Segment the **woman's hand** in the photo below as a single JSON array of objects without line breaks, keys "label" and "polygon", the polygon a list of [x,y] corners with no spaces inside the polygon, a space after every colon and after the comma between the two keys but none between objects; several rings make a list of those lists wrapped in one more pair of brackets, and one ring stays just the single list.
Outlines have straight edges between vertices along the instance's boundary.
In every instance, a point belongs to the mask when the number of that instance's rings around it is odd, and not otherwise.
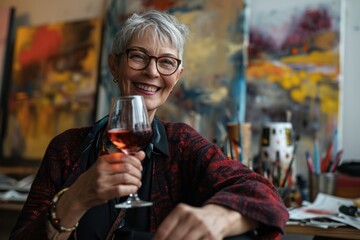
[{"label": "woman's hand", "polygon": [[207,239],[212,240],[221,240],[227,236],[232,236],[244,233],[257,227],[257,223],[244,217],[239,213],[221,206],[212,204],[207,205],[201,208],[196,208],[183,204],[179,204],[166,218],[159,227],[154,237],[154,240],[178,240],[182,239],[193,240]]},{"label": "woman's hand", "polygon": [[[141,162],[145,157],[145,153],[141,151],[133,155],[128,155],[121,153],[113,153],[99,157],[95,163],[86,172],[82,174],[70,188],[61,197],[57,204],[56,211],[57,216],[60,220],[62,226],[70,228],[74,226],[88,209],[94,206],[104,203],[109,200],[118,197],[126,196],[137,191],[141,184],[141,177],[142,167]],[[67,239],[70,233],[66,232],[58,235],[57,231],[48,224],[48,237],[50,238]]]},{"label": "woman's hand", "polygon": [[127,155],[119,152],[105,155],[99,157],[93,166],[78,178],[78,180],[73,184],[69,190],[72,192],[73,198],[76,196],[80,206],[77,207],[88,209],[92,207],[106,202],[111,199],[126,196],[137,191],[141,184],[141,177],[142,167],[141,162],[145,157],[144,151],[140,151],[133,155]]}]

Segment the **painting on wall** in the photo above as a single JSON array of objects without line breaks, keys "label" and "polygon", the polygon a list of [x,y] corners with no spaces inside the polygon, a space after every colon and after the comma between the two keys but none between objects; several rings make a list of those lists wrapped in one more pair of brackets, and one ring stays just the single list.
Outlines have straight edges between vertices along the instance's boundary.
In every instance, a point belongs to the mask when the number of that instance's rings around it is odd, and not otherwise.
[{"label": "painting on wall", "polygon": [[[253,123],[253,132],[254,146],[258,146],[262,124],[266,122],[282,122],[289,121],[293,124],[294,132],[301,138],[298,151],[299,159],[305,158],[305,151],[320,155],[333,143],[333,151],[336,151],[339,97],[339,85],[340,59],[339,55],[340,43],[340,0],[298,0],[294,1],[276,0],[269,2],[258,0],[252,0],[250,5],[248,63],[246,70],[247,88],[247,111],[246,120]],[[305,163],[302,171],[307,169]]]},{"label": "painting on wall", "polygon": [[[11,55],[13,36],[13,21],[15,12],[15,8],[0,8],[0,107],[1,105],[0,112],[0,139],[3,132],[4,125],[3,127],[3,120],[5,107],[4,107],[3,103],[5,100],[7,95],[5,90],[9,82],[8,80],[11,71],[9,71],[11,64]],[[0,151],[0,157],[1,155],[1,149]]]},{"label": "painting on wall", "polygon": [[101,34],[102,20],[97,18],[78,21],[56,23],[37,26],[27,26],[19,27],[16,32],[12,68],[10,92],[7,101],[6,131],[3,143],[3,154],[5,158],[14,159],[41,160],[48,144],[54,136],[67,129],[77,127],[89,125],[94,122],[97,88],[99,58],[101,43]]},{"label": "painting on wall", "polygon": [[109,4],[106,18],[103,51],[101,75],[102,77],[99,92],[98,118],[107,114],[109,102],[109,96],[119,94],[118,89],[114,90],[112,78],[107,66],[107,57],[111,47],[111,38],[116,32],[117,28],[131,13],[151,9],[157,9],[169,12],[177,17],[190,28],[190,36],[186,44],[184,54],[184,74],[165,105],[158,109],[157,114],[160,118],[169,121],[182,121],[191,125],[211,141],[222,141],[226,135],[226,122],[239,120],[240,98],[239,89],[244,81],[243,74],[243,67],[244,5],[243,1],[235,0],[227,1],[207,0],[192,1],[188,0],[172,1],[162,1],[158,0],[146,1],[113,1]]},{"label": "painting on wall", "polygon": [[[2,86],[5,80],[8,76],[8,74],[6,70],[9,65],[8,64],[9,56],[11,48],[11,40],[12,24],[15,10],[12,8],[0,8],[0,93],[2,93]],[[0,102],[1,104],[1,100],[0,98]]]}]

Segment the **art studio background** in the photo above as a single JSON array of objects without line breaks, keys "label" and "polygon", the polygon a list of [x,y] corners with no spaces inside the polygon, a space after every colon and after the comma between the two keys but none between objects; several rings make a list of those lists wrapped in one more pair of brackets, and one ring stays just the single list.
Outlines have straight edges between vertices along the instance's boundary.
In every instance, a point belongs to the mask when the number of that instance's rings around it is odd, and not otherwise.
[{"label": "art studio background", "polygon": [[[4,180],[23,189],[28,189],[49,141],[57,134],[68,128],[89,125],[107,113],[110,96],[116,95],[106,61],[111,44],[109,40],[125,17],[136,11],[154,8],[168,11],[190,25],[191,35],[185,50],[185,73],[170,100],[158,113],[163,119],[187,122],[210,140],[221,146],[228,155],[254,168],[259,167],[265,169],[258,158],[272,159],[273,166],[278,166],[276,149],[273,144],[277,136],[281,139],[283,154],[286,159],[282,174],[283,179],[293,158],[291,177],[296,178],[292,174],[309,175],[308,154],[313,164],[316,158],[330,160],[327,169],[341,152],[341,162],[359,161],[360,155],[359,127],[360,113],[359,77],[360,35],[360,1],[354,0],[263,0],[195,1],[189,0],[167,1],[113,0],[43,1],[1,0],[0,8],[0,176],[10,176],[23,181]],[[1,210],[0,238],[6,238],[22,205],[10,201]],[[23,201],[24,196],[1,191],[2,196]],[[356,191],[349,190],[353,183],[342,186],[343,194]],[[280,188],[284,180],[270,174]],[[271,135],[272,129],[285,130],[280,134]],[[269,150],[268,156],[260,155]],[[332,178],[324,178],[330,183]],[[296,148],[295,157],[291,157]]]},{"label": "art studio background", "polygon": [[[235,148],[228,148],[229,136],[226,126],[230,123],[250,124],[247,130],[234,130],[243,137],[237,143],[241,148],[247,146],[246,159],[242,159],[236,154],[231,156],[252,167],[255,158],[261,156],[263,126],[270,122],[291,122],[291,145],[297,144],[293,166],[293,170],[300,174],[308,174],[305,153],[310,152],[312,160],[329,158],[331,162],[342,149],[342,160],[359,159],[358,122],[360,113],[354,104],[360,100],[354,89],[359,89],[358,72],[354,43],[359,37],[359,24],[351,11],[359,6],[355,0],[277,1],[204,1],[105,1],[85,0],[59,4],[55,2],[37,0],[30,3],[13,0],[5,0],[0,3],[1,8],[13,6],[13,16],[10,32],[3,39],[1,91],[1,172],[27,174],[35,171],[51,138],[67,128],[87,125],[107,114],[110,96],[118,94],[113,88],[106,61],[111,45],[109,40],[125,17],[133,12],[154,8],[168,11],[189,25],[192,33],[186,47],[184,59],[186,71],[168,103],[158,111],[162,119],[187,122],[210,140],[222,146],[231,155]],[[291,151],[283,169],[285,174],[292,157]]]}]

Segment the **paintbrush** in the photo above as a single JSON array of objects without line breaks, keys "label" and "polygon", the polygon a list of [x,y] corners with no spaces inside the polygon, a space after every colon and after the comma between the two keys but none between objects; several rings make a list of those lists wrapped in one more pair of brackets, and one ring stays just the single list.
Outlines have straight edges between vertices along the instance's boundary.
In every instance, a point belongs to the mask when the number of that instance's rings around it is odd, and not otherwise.
[{"label": "paintbrush", "polygon": [[298,134],[295,139],[294,145],[293,154],[288,167],[284,178],[282,183],[281,186],[283,189],[285,186],[287,181],[287,177],[288,178],[291,171],[293,162],[294,162],[296,150],[297,150],[297,147],[300,137]]}]

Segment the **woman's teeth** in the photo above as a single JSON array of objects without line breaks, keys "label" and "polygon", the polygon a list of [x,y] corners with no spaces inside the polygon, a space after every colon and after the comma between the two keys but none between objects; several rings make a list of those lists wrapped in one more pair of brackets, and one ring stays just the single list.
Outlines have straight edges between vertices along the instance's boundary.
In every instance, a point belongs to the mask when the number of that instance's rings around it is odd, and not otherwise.
[{"label": "woman's teeth", "polygon": [[158,89],[157,87],[145,85],[137,83],[134,83],[136,87],[137,87],[146,91],[152,92],[156,92]]}]

